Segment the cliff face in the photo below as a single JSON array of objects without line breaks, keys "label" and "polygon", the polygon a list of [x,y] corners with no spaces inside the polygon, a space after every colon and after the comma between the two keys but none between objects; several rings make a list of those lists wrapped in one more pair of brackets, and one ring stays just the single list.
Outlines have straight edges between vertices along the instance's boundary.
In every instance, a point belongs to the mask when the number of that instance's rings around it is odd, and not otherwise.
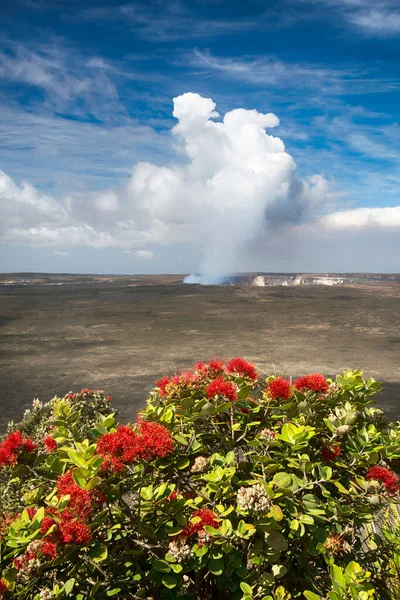
[{"label": "cliff face", "polygon": [[271,286],[283,286],[288,287],[308,285],[327,285],[325,286],[364,284],[373,284],[377,285],[383,283],[400,283],[400,275],[396,274],[348,274],[327,273],[323,274],[253,274],[235,275],[225,279],[223,283],[230,285],[252,285],[260,287]]}]

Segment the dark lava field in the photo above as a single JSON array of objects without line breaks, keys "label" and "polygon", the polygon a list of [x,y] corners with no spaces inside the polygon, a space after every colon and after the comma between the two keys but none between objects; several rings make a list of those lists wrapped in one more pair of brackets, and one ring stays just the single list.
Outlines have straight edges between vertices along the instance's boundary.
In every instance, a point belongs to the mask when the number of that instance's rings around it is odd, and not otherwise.
[{"label": "dark lava field", "polygon": [[10,419],[18,420],[35,397],[44,400],[86,387],[104,389],[112,396],[121,420],[133,420],[145,401],[154,381],[160,376],[188,368],[196,361],[214,357],[225,358],[241,355],[254,362],[261,372],[295,376],[311,372],[321,372],[329,376],[348,368],[362,369],[366,376],[372,376],[384,382],[384,390],[378,397],[378,403],[392,420],[400,419],[400,282],[383,282],[379,285],[301,286],[293,287],[217,286],[181,285],[178,277],[100,278],[85,280],[76,276],[59,285],[51,285],[35,280],[28,284],[0,285],[0,424],[2,431]]}]

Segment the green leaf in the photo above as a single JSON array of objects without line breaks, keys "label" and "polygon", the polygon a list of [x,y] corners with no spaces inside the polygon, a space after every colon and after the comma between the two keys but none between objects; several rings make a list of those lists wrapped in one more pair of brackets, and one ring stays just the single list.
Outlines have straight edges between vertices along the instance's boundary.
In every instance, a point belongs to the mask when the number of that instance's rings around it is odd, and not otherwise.
[{"label": "green leaf", "polygon": [[299,428],[294,425],[291,423],[285,423],[282,427],[280,436],[279,437],[284,441],[290,444],[294,444],[299,433],[301,433],[301,432],[303,428]]},{"label": "green leaf", "polygon": [[112,588],[106,592],[107,596],[114,596],[120,592],[121,590],[121,588]]},{"label": "green leaf", "polygon": [[164,575],[162,578],[162,582],[164,586],[170,589],[176,587],[178,581],[176,577],[173,575]]},{"label": "green leaf", "polygon": [[141,497],[145,500],[151,500],[153,496],[153,486],[151,485],[142,488],[140,492]]},{"label": "green leaf", "polygon": [[183,457],[185,456],[181,457],[175,463],[178,469],[181,470],[186,468],[190,465],[190,461],[188,457]]},{"label": "green leaf", "polygon": [[287,572],[287,568],[284,565],[280,564],[274,564],[272,567],[272,572],[275,577],[275,578],[279,579],[283,577]]},{"label": "green leaf", "polygon": [[89,552],[90,557],[95,563],[99,563],[103,561],[107,558],[108,554],[108,552],[107,547],[99,542],[95,542],[95,543],[91,548]]},{"label": "green leaf", "polygon": [[252,593],[253,589],[250,585],[245,582],[241,582],[240,585],[241,590],[246,594],[250,596],[252,596]]},{"label": "green leaf", "polygon": [[221,557],[220,559],[210,559],[207,566],[210,571],[215,575],[220,575],[223,573],[225,565],[224,561]]},{"label": "green leaf", "polygon": [[103,481],[102,480],[100,477],[92,477],[89,482],[86,484],[85,489],[90,491],[91,490],[92,490]]},{"label": "green leaf", "polygon": [[304,596],[305,596],[307,600],[323,600],[323,597],[316,594],[311,591],[307,590],[305,591],[304,592]]},{"label": "green leaf", "polygon": [[171,569],[176,573],[180,573],[183,569],[182,565],[177,563],[171,563]]},{"label": "green leaf", "polygon": [[286,539],[280,532],[276,531],[271,532],[266,534],[266,541],[269,546],[275,550],[280,551],[286,551],[288,547],[288,543]]},{"label": "green leaf", "polygon": [[75,583],[75,579],[74,578],[70,578],[64,585],[64,590],[67,595],[69,595],[71,592],[73,588]]},{"label": "green leaf", "polygon": [[277,487],[282,488],[287,488],[291,486],[292,480],[291,475],[285,472],[279,472],[275,474],[273,478],[273,482]]},{"label": "green leaf", "polygon": [[272,505],[269,510],[268,515],[268,517],[272,517],[273,518],[277,521],[281,521],[284,517],[283,513],[281,509],[278,505]]},{"label": "green leaf", "polygon": [[169,563],[165,560],[158,560],[154,563],[153,567],[158,571],[164,573],[168,573],[171,571],[171,567]]}]

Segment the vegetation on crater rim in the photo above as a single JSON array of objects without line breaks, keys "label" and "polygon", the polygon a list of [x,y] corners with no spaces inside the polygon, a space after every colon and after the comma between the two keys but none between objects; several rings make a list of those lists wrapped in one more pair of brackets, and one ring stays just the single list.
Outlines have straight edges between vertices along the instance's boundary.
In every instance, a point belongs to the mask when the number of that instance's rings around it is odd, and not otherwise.
[{"label": "vegetation on crater rim", "polygon": [[282,600],[396,599],[400,546],[394,519],[385,519],[376,527],[377,519],[395,506],[399,496],[400,423],[387,424],[383,413],[372,404],[381,384],[372,379],[365,381],[361,372],[349,371],[332,381],[319,374],[306,375],[292,382],[281,377],[260,378],[253,365],[238,357],[225,364],[219,360],[198,364],[190,371],[159,379],[135,425],[117,424],[110,399],[103,391],[84,390],[43,404],[36,400],[19,425],[11,424],[0,445],[0,597],[31,600],[109,598],[207,600],[212,598]]}]

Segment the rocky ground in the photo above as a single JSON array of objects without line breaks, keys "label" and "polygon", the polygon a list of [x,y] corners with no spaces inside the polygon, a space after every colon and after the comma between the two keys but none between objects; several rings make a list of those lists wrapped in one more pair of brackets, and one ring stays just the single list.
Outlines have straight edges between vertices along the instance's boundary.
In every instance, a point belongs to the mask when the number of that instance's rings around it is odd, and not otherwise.
[{"label": "rocky ground", "polygon": [[227,358],[240,354],[253,362],[265,373],[275,372],[286,376],[318,371],[330,375],[349,367],[362,369],[367,374],[383,381],[384,391],[379,398],[379,404],[392,419],[400,419],[400,329],[399,325],[400,283],[387,281],[379,285],[268,287],[238,286],[188,286],[178,283],[179,276],[144,278],[99,278],[95,280],[70,279],[61,285],[45,285],[41,279],[26,285],[0,285],[0,423],[2,430],[9,419],[19,419],[34,397],[45,399],[84,387],[103,388],[113,396],[121,419],[134,419],[137,412],[145,403],[148,391],[159,376],[190,367],[194,361],[215,357]]}]

